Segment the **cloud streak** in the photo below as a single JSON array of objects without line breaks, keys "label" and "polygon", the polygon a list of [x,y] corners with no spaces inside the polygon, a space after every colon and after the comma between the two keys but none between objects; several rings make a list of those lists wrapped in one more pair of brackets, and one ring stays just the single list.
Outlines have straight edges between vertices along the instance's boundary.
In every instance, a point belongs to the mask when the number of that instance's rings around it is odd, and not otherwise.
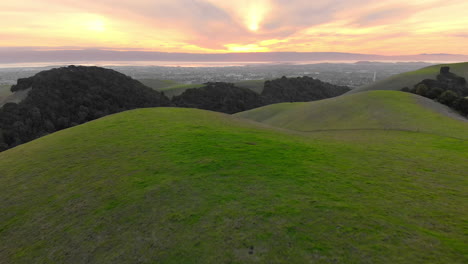
[{"label": "cloud streak", "polygon": [[468,47],[462,43],[466,35],[467,17],[462,10],[468,10],[468,2],[460,0],[416,0],[412,1],[394,0],[375,1],[367,0],[315,0],[239,0],[235,1],[215,0],[62,0],[24,0],[20,1],[3,1],[0,5],[0,14],[4,25],[0,29],[1,47],[19,47],[32,45],[46,47],[77,46],[86,48],[99,46],[111,49],[133,49],[169,52],[193,52],[197,53],[271,51],[326,51],[372,53],[380,54],[447,53],[468,54]]}]

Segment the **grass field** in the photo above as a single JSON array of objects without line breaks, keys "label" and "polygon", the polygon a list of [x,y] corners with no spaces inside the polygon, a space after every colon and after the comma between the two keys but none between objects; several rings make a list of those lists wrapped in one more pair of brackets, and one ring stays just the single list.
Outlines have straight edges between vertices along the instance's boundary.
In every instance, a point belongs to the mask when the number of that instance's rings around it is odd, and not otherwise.
[{"label": "grass field", "polygon": [[261,94],[264,88],[264,86],[265,80],[248,80],[244,81],[237,82],[234,84],[238,87],[246,88],[251,90],[259,94]]},{"label": "grass field", "polygon": [[[164,92],[166,96],[171,97],[176,96],[182,94],[186,90],[192,88],[199,88],[205,86],[202,84],[181,84],[174,81],[169,80],[147,79],[142,79],[138,80],[145,85],[154,89],[158,91]],[[236,86],[249,89],[260,94],[263,90],[264,86],[264,80],[248,80],[246,81],[242,81],[234,83]]]},{"label": "grass field", "polygon": [[181,85],[177,85],[161,89],[161,90],[159,91],[164,92],[165,95],[169,97],[177,96],[181,94],[188,89],[195,88],[199,88],[205,86],[202,84],[179,84]]},{"label": "grass field", "polygon": [[10,92],[11,85],[8,85],[0,84],[0,105],[1,103],[4,99],[10,95],[11,95],[11,90]]},{"label": "grass field", "polygon": [[[430,133],[468,139],[468,120],[453,112],[447,107],[417,95],[395,91],[371,91],[311,102],[299,103],[285,103],[271,105],[236,114],[237,116],[268,124],[274,126],[299,131],[344,130],[369,129],[374,130],[401,130]],[[455,118],[446,118],[451,115]]]},{"label": "grass field", "polygon": [[391,77],[368,85],[354,89],[348,92],[348,94],[351,94],[359,92],[375,90],[400,90],[404,87],[412,88],[416,84],[420,82],[425,79],[436,79],[436,78],[440,71],[440,68],[444,66],[448,66],[452,69],[450,71],[458,75],[468,79],[468,62],[463,63],[445,64],[431,66],[423,68],[419,70],[404,73],[396,75]]},{"label": "grass field", "polygon": [[173,86],[180,85],[178,82],[170,80],[151,79],[138,79],[141,83],[155,90],[159,91],[159,90]]},{"label": "grass field", "polygon": [[[466,263],[468,259],[466,228],[468,213],[466,209],[468,141],[431,134],[400,131],[344,131],[304,133],[276,128],[228,115],[194,109],[155,108],[128,111],[65,130],[0,153],[0,263],[323,263]],[[433,125],[442,127],[452,122],[448,117]],[[461,133],[467,133],[468,129],[460,124]]]},{"label": "grass field", "polygon": [[145,85],[153,89],[164,93],[166,96],[171,97],[176,96],[181,94],[186,90],[192,88],[198,88],[204,86],[201,84],[181,84],[171,80],[148,79],[147,79],[140,79],[139,81]]}]

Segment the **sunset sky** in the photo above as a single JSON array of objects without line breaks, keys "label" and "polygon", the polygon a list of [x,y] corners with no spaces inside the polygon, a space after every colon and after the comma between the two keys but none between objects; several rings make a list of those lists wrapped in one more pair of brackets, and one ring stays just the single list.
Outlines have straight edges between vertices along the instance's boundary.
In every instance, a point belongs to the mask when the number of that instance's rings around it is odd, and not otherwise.
[{"label": "sunset sky", "polygon": [[173,0],[0,0],[0,47],[33,47],[37,49],[68,49],[99,48],[103,49],[201,53],[290,51],[312,52],[341,52],[394,55],[437,53],[468,54],[468,1],[464,0],[371,0]]}]

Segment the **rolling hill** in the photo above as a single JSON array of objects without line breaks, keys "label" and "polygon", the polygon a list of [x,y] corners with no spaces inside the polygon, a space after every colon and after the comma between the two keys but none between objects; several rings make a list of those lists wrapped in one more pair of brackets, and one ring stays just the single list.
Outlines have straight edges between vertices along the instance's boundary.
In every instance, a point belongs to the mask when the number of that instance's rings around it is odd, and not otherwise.
[{"label": "rolling hill", "polygon": [[[440,135],[389,130],[332,132],[326,134],[304,133],[277,128],[229,115],[194,109],[166,108],[149,108],[123,112],[60,131],[0,153],[0,263],[317,263],[463,263],[467,261],[466,212],[468,141]],[[453,136],[468,132],[465,123],[438,115],[423,107],[401,106],[405,113],[410,107],[411,118],[426,115],[435,131],[459,129]],[[369,96],[389,95],[390,106],[396,96],[404,104],[415,99],[408,94],[392,92],[373,92]],[[291,112],[289,105],[307,109],[307,103],[274,105],[258,111],[277,107]],[[361,100],[359,94],[332,100],[352,99]],[[301,111],[289,114],[292,119],[300,119]],[[354,122],[365,122],[364,118],[354,116]],[[380,124],[372,118],[370,124]]]},{"label": "rolling hill", "polygon": [[264,88],[264,86],[265,80],[244,80],[246,81],[241,81],[233,83],[238,87],[245,88],[246,88],[251,90],[259,94],[261,94]]},{"label": "rolling hill", "polygon": [[6,85],[2,84],[1,86],[0,84],[0,107],[3,103],[2,102],[9,96],[11,95],[11,90],[10,92],[11,85]]},{"label": "rolling hill", "polygon": [[[143,84],[158,91],[164,92],[166,96],[170,97],[181,95],[185,90],[193,88],[199,88],[205,86],[202,84],[181,84],[174,81],[169,80],[149,79],[139,79]],[[264,80],[247,80],[245,81],[241,81],[233,83],[238,87],[246,88],[251,90],[259,94],[261,94],[263,90],[264,86]]]},{"label": "rolling hill", "polygon": [[168,80],[152,79],[138,79],[138,81],[139,81],[146,86],[158,91],[162,89],[177,85],[179,85],[181,84],[177,82],[172,80]]},{"label": "rolling hill", "polygon": [[181,84],[173,86],[172,86],[160,89],[159,91],[164,93],[164,94],[170,98],[175,97],[173,96],[178,96],[185,92],[186,90],[194,88],[199,88],[205,86],[202,84]]},{"label": "rolling hill", "polygon": [[439,73],[441,67],[448,66],[450,67],[450,71],[457,75],[468,79],[468,61],[463,63],[447,64],[435,65],[423,68],[419,70],[415,71],[408,72],[396,75],[386,79],[364,86],[354,89],[347,93],[350,94],[366,91],[377,90],[400,90],[405,87],[412,88],[416,84],[420,82],[425,79],[436,79],[436,77]]},{"label": "rolling hill", "polygon": [[445,106],[423,97],[397,91],[372,91],[342,96],[318,101],[301,103],[284,103],[265,106],[236,114],[236,116],[278,127],[299,131],[310,132],[315,132],[331,130],[400,130],[431,133],[468,139],[468,120],[454,112]]},{"label": "rolling hill", "polygon": [[140,79],[137,81],[139,81],[146,86],[160,92],[164,92],[164,94],[170,98],[181,94],[186,90],[192,88],[196,88],[204,86],[201,84],[182,84],[175,81],[170,80],[150,79]]}]

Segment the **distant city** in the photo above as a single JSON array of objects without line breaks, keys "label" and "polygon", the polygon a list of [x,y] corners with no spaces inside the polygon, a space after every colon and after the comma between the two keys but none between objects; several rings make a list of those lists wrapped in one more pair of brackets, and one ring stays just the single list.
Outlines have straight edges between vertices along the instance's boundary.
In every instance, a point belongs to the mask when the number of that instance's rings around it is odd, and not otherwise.
[{"label": "distant city", "polygon": [[[432,65],[431,63],[421,62],[398,62],[394,63],[386,62],[372,62],[362,61],[353,63],[327,63],[305,64],[289,64],[285,63],[277,64],[247,64],[235,63],[231,64],[227,63],[220,64],[198,63],[194,64],[186,63],[178,63],[184,66],[151,66],[147,65],[143,66],[137,64],[133,65],[128,62],[124,65],[107,65],[97,64],[97,65],[113,69],[130,76],[135,79],[150,79],[169,80],[184,84],[200,84],[208,82],[236,82],[250,80],[270,80],[284,76],[288,77],[307,76],[337,85],[343,85],[354,88],[368,84],[401,73],[411,71]],[[30,66],[22,67],[4,65],[0,70],[0,85],[12,85],[16,83],[17,79],[31,76],[41,71],[66,65],[43,66],[39,67]]]}]

